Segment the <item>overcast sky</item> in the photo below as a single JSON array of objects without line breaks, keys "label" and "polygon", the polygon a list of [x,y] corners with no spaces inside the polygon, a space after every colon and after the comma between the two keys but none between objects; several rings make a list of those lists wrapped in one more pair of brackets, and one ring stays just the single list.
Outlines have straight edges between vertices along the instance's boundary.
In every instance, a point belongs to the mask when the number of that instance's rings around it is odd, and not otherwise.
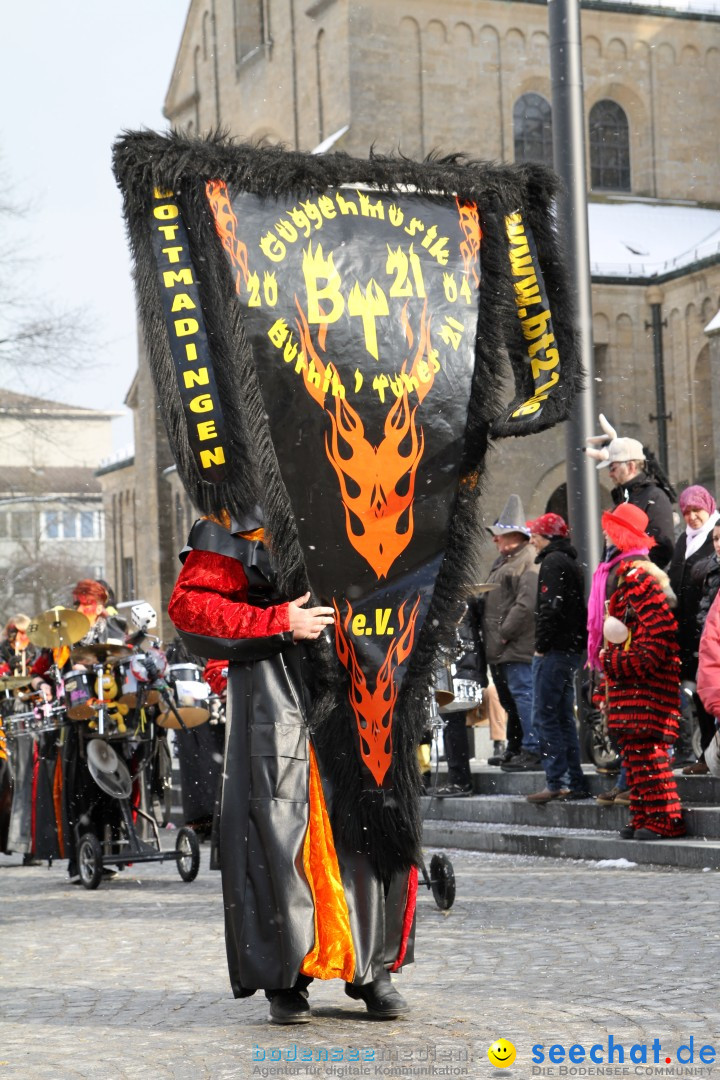
[{"label": "overcast sky", "polygon": [[[12,231],[32,260],[33,288],[59,309],[84,308],[95,322],[101,365],[89,375],[32,383],[6,382],[5,388],[89,407],[120,410],[137,364],[136,331],[129,257],[121,211],[121,200],[111,170],[111,145],[122,129],[167,129],[162,110],[190,0],[126,0],[112,4],[89,0],[22,0],[1,5],[0,23],[0,169],[22,203],[32,202],[32,209]],[[114,423],[116,447],[131,439],[131,426],[127,419]]]}]

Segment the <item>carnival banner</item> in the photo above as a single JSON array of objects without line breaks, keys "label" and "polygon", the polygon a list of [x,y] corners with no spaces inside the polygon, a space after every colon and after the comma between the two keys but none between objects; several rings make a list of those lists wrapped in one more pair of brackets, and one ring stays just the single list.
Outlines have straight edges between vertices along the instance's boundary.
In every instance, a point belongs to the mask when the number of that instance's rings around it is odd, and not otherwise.
[{"label": "carnival banner", "polygon": [[[279,586],[290,598],[309,585],[318,602],[332,604],[338,614],[332,650],[318,645],[318,663],[326,666],[338,700],[318,712],[318,740],[334,738],[322,729],[351,722],[361,768],[349,794],[413,785],[415,746],[423,720],[432,672],[452,633],[477,565],[477,503],[489,437],[537,432],[564,418],[579,381],[577,347],[550,206],[556,183],[548,170],[379,159],[322,158],[144,133],[124,138],[116,148],[116,165],[136,256],[141,307],[159,398],[180,473],[199,510],[238,515],[256,502],[263,509]],[[510,370],[515,381],[513,401],[502,402],[503,374]]]}]

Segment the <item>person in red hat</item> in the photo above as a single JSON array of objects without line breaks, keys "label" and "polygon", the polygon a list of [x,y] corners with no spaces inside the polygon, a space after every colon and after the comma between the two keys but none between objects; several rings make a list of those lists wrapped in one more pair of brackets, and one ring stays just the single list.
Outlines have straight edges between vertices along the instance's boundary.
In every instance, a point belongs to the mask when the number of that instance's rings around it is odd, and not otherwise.
[{"label": "person in red hat", "polygon": [[535,651],[532,668],[533,682],[533,727],[539,737],[546,780],[545,788],[528,796],[527,802],[542,804],[556,799],[587,798],[591,795],[581,767],[581,757],[574,711],[574,680],[585,648],[587,614],[584,596],[584,581],[576,550],[570,542],[568,524],[557,513],[547,513],[527,523],[539,568],[535,621]]},{"label": "person in red hat", "polygon": [[639,507],[623,503],[612,512],[603,513],[602,524],[606,539],[616,553],[609,563],[615,581],[607,605],[607,616],[603,623],[603,643],[597,654],[604,676],[604,696],[598,695],[600,707],[606,710],[608,729],[619,741],[630,790],[631,821],[620,833],[626,839],[651,840],[684,835],[685,830],[679,797],[668,754],[668,746],[676,740],[679,728],[679,698],[680,664],[676,622],[670,606],[674,599],[667,574],[650,561],[649,552],[655,541],[647,533],[648,517]]}]

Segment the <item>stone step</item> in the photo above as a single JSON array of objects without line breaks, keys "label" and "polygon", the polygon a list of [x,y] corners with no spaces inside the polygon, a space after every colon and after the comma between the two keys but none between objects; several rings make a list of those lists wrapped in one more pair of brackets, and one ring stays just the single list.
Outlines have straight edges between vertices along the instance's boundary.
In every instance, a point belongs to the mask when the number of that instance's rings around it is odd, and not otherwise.
[{"label": "stone step", "polygon": [[[629,813],[627,806],[603,806],[592,799],[567,802],[557,801],[539,805],[528,803],[523,795],[477,795],[472,797],[452,799],[423,798],[423,816],[426,821],[441,822],[467,821],[477,824],[507,825],[522,827],[575,829],[604,832],[616,832],[628,823]],[[689,835],[699,839],[720,840],[720,808],[706,805],[684,804],[683,815]]]},{"label": "stone step", "polygon": [[651,841],[622,840],[616,832],[606,831],[481,823],[469,821],[427,820],[423,828],[423,843],[426,848],[457,849],[501,854],[616,862],[700,870],[720,870],[720,840],[703,841],[697,838]]},{"label": "stone step", "polygon": [[[476,794],[489,795],[527,795],[545,787],[545,776],[542,770],[530,772],[505,772],[500,769],[473,761],[471,765],[473,785]],[[684,776],[678,770],[674,774],[681,800],[684,804],[716,806],[720,809],[720,778],[709,776]],[[584,766],[583,770],[589,787],[594,796],[612,788],[616,782],[616,775],[599,775],[592,766]],[[447,781],[446,762],[441,762],[437,772],[437,783],[442,784]],[[433,768],[432,778],[434,784],[436,772]]]}]

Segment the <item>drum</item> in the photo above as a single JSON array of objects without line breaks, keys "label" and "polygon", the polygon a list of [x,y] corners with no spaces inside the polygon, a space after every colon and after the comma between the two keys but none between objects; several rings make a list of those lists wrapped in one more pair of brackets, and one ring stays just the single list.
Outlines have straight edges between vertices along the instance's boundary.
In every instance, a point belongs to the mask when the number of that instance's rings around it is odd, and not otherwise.
[{"label": "drum", "polygon": [[167,668],[167,663],[158,664],[158,656],[165,660],[164,654],[154,649],[149,663],[145,653],[141,652],[121,659],[114,667],[114,675],[119,687],[120,693],[117,700],[121,703],[134,708],[138,705],[138,695],[141,688],[145,686],[145,692],[141,698],[145,705],[156,705],[160,699],[160,695],[157,689],[151,689],[148,685],[164,674]]},{"label": "drum", "polygon": [[[167,680],[172,685],[179,683],[199,683],[206,687],[208,686],[203,682],[202,670],[198,665],[191,663],[183,663],[181,664],[169,664],[167,671]],[[208,687],[208,691],[203,695],[203,700],[207,698],[210,692]]]},{"label": "drum", "polygon": [[25,735],[32,734],[31,721],[35,719],[33,711],[24,713],[17,713],[13,715],[4,717],[3,722],[3,727],[5,732],[8,737],[19,737]]},{"label": "drum", "polygon": [[25,736],[31,736],[57,730],[65,720],[65,709],[58,705],[51,705],[47,704],[41,709],[37,709],[30,712],[16,713],[3,719],[3,725],[7,735],[15,738]]},{"label": "drum", "polygon": [[447,714],[461,711],[466,712],[474,708],[481,703],[482,695],[482,688],[480,683],[473,680],[452,677],[452,684],[454,696],[452,702],[440,707],[440,714]]},{"label": "drum", "polygon": [[433,678],[433,693],[436,704],[441,708],[450,704],[454,697],[453,681],[450,667],[446,666],[441,666],[434,671]]},{"label": "drum", "polygon": [[[209,699],[211,695],[211,687],[202,679],[202,669],[191,663],[169,665],[167,679],[172,691],[178,711],[184,722],[188,727],[198,726],[210,719]],[[179,728],[177,719],[164,703],[160,706],[163,711],[157,721],[161,727]]]},{"label": "drum", "polygon": [[88,702],[96,700],[95,685],[95,676],[87,672],[73,671],[63,679],[65,699],[65,705],[68,717],[75,721],[83,721],[93,719],[98,711]]}]

